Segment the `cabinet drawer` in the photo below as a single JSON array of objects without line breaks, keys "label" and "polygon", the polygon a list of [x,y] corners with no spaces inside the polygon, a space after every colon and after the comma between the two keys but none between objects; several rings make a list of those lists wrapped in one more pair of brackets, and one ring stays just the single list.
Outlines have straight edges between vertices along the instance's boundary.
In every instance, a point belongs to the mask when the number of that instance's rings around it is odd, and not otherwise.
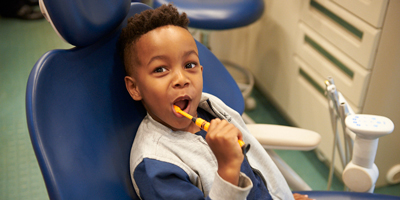
[{"label": "cabinet drawer", "polygon": [[357,17],[330,1],[326,0],[311,0],[309,1],[304,1],[304,5],[302,11],[301,19],[314,30],[325,38],[335,46],[353,59],[366,69],[370,69],[372,68],[380,34],[381,33],[380,29],[376,29]]},{"label": "cabinet drawer", "polygon": [[308,27],[308,26],[300,22],[299,24],[296,53],[300,57],[321,76],[326,78],[330,76],[334,78],[335,83],[340,90],[342,94],[346,96],[348,101],[354,103],[358,108],[362,108],[364,101],[369,80],[370,72],[361,66],[319,35]]},{"label": "cabinet drawer", "polygon": [[[328,159],[330,159],[332,154],[332,148],[334,139],[327,100],[324,94],[325,89],[324,82],[327,79],[322,77],[304,62],[301,58],[294,56],[295,65],[298,69],[297,77],[295,77],[295,81],[293,81],[288,112],[292,119],[299,127],[315,131],[321,135],[321,141],[318,147],[319,151]],[[339,173],[342,169],[340,162],[336,159],[335,166]],[[350,103],[355,113],[359,113],[359,110]],[[341,132],[342,128],[338,125],[340,136],[342,136]]]},{"label": "cabinet drawer", "polygon": [[384,18],[388,3],[388,0],[331,0],[344,8],[373,26],[377,28],[381,28],[383,23]]},{"label": "cabinet drawer", "polygon": [[[290,96],[290,100],[288,112],[293,121],[302,128],[309,128],[317,132],[331,132],[331,125],[328,106],[328,101],[325,95],[325,88],[324,81],[328,78],[321,76],[299,57],[294,54],[294,61],[297,71],[295,81],[292,81]],[[361,111],[350,102],[348,102],[355,113],[359,113]],[[341,87],[337,89],[341,92]],[[346,99],[348,98],[344,95],[343,95]]]}]

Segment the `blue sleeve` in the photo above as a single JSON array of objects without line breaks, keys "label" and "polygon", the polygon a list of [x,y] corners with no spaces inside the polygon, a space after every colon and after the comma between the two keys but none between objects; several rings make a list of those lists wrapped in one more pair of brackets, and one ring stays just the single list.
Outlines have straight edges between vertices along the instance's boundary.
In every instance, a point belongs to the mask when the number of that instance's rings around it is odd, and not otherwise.
[{"label": "blue sleeve", "polygon": [[146,158],[136,167],[133,173],[133,176],[137,185],[139,189],[141,198],[146,200],[147,199],[206,199],[210,199],[209,197],[205,198],[203,192],[190,182],[189,177],[185,171],[179,167],[170,163],[168,163],[152,159]]}]

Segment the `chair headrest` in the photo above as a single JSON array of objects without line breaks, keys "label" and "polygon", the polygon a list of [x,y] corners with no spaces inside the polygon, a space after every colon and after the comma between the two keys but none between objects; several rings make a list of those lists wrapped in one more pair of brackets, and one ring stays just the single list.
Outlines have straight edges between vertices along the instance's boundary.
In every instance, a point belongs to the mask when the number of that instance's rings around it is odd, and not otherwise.
[{"label": "chair headrest", "polygon": [[223,30],[237,28],[249,25],[259,19],[262,15],[264,11],[264,0],[153,0],[153,7],[156,8],[168,3],[172,2],[179,12],[185,12],[190,20],[189,27],[208,30]]},{"label": "chair headrest", "polygon": [[131,1],[129,0],[81,0],[39,0],[40,8],[46,19],[51,23],[57,34],[67,42],[76,46],[85,46],[90,45],[97,41],[104,36],[115,30],[119,26],[126,16],[129,10]]}]

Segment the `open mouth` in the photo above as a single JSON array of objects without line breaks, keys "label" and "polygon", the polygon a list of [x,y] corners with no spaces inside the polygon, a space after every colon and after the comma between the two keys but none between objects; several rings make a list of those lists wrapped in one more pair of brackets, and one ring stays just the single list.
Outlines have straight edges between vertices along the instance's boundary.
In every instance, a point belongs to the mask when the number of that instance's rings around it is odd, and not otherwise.
[{"label": "open mouth", "polygon": [[173,104],[177,106],[182,110],[185,110],[187,108],[189,101],[190,100],[181,100],[176,102]]},{"label": "open mouth", "polygon": [[[175,100],[173,104],[174,105],[178,106],[182,111],[188,112],[189,110],[189,105],[191,100],[190,99],[188,96],[183,96],[185,97],[180,97]],[[181,117],[182,116],[174,111],[177,116]]]}]

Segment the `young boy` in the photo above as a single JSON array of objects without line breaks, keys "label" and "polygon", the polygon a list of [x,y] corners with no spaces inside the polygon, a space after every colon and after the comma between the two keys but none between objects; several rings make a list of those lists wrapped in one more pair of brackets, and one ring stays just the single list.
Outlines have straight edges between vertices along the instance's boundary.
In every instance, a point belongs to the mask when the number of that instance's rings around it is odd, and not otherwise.
[{"label": "young boy", "polygon": [[[125,78],[126,88],[134,100],[142,102],[148,113],[142,122],[137,132],[132,148],[130,161],[132,181],[137,195],[143,199],[285,199],[293,199],[293,196],[282,175],[260,144],[249,133],[240,115],[213,95],[202,93],[203,83],[202,73],[203,67],[200,65],[196,43],[187,29],[188,20],[185,14],[180,15],[172,5],[165,5],[157,9],[145,11],[129,19],[127,27],[123,29],[120,38],[120,47],[123,54],[125,69],[127,74]],[[175,104],[183,110],[193,116],[198,116],[211,122],[208,132],[203,131],[188,119],[177,113],[174,109]],[[239,138],[252,145],[246,157],[242,152],[238,143]]]}]

